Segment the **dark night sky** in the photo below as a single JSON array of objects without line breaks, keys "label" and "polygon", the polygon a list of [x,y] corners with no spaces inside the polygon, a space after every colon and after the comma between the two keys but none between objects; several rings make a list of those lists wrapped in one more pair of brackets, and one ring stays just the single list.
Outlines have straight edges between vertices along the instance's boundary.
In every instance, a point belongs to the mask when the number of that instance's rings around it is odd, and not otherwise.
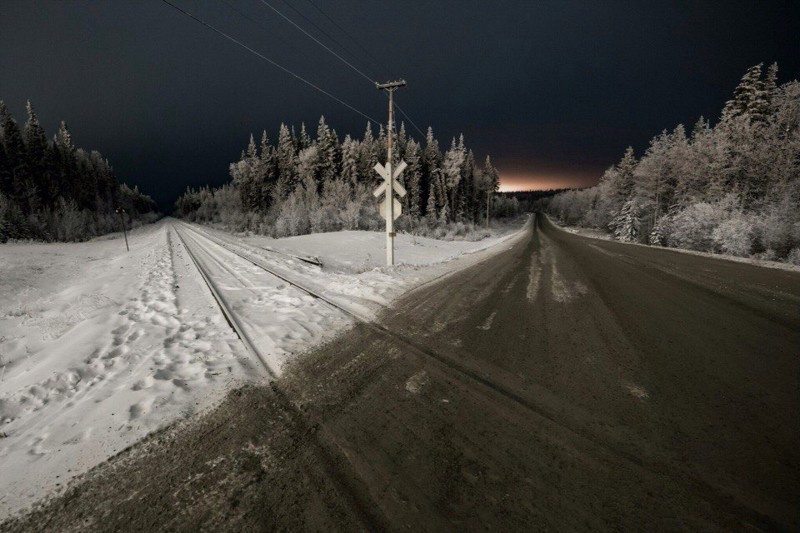
[{"label": "dark night sky", "polygon": [[[631,145],[641,154],[652,136],[681,122],[691,125],[701,114],[715,119],[747,66],[779,61],[781,82],[800,77],[800,1],[646,1],[514,2],[490,1],[314,1],[381,61],[378,65],[304,0],[268,0],[326,43],[328,39],[288,7],[292,6],[358,54],[352,62],[381,81],[404,77],[410,85],[398,93],[399,103],[421,128],[431,125],[443,146],[461,131],[480,159],[491,154],[506,187],[538,188],[590,184]],[[20,123],[24,123],[24,102],[30,98],[50,136],[62,118],[67,121],[78,146],[101,151],[113,164],[120,180],[139,185],[166,209],[187,185],[219,184],[227,180],[227,167],[245,146],[250,133],[266,129],[274,140],[280,123],[306,123],[313,131],[321,113],[339,133],[361,136],[366,120],[156,0],[58,1],[2,0],[0,7],[0,93]],[[378,120],[385,120],[385,99],[363,79],[256,0],[226,0],[259,24],[242,17],[221,0],[172,0]]]}]

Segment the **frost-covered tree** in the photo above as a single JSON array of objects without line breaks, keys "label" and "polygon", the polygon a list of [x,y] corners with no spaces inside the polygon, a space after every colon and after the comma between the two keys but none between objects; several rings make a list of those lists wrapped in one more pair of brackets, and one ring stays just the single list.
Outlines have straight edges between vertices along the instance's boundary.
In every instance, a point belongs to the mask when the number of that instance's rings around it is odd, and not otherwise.
[{"label": "frost-covered tree", "polygon": [[412,219],[418,219],[422,213],[421,197],[422,199],[422,176],[423,168],[419,144],[413,140],[409,140],[407,144],[405,159],[408,166],[404,172],[407,186],[407,194],[405,198],[407,203],[406,208],[407,212]]},{"label": "frost-covered tree", "polygon": [[458,145],[453,137],[450,148],[444,155],[442,166],[442,170],[444,177],[444,181],[448,195],[446,206],[451,217],[454,217],[457,205],[457,189],[461,179],[466,156],[462,136],[461,141]]},{"label": "frost-covered tree", "polygon": [[437,215],[437,207],[436,193],[435,188],[431,187],[428,194],[426,209],[426,218],[428,225],[432,227],[436,225],[438,220]]},{"label": "frost-covered tree", "polygon": [[760,79],[762,72],[763,62],[749,68],[743,76],[740,82],[735,89],[732,99],[727,102],[722,113],[722,120],[726,121],[731,118],[747,114],[759,105],[756,103],[760,100],[764,90],[763,84]]},{"label": "frost-covered tree", "polygon": [[376,141],[373,136],[371,123],[367,122],[362,141],[359,146],[359,177],[363,183],[373,183],[375,174],[373,168],[379,161],[379,149]]},{"label": "frost-covered tree", "polygon": [[350,135],[346,135],[341,147],[342,155],[342,167],[341,174],[343,179],[355,186],[359,181],[359,167],[360,147],[358,142],[351,139]]},{"label": "frost-covered tree", "polygon": [[331,181],[337,177],[339,164],[338,158],[339,142],[334,131],[330,129],[325,122],[324,117],[321,117],[318,125],[316,142],[317,150],[317,160],[314,166],[313,173],[318,183],[325,183]]},{"label": "frost-covered tree", "polygon": [[653,139],[640,161],[636,161],[630,149],[621,162],[605,172],[598,187],[556,195],[549,203],[549,211],[562,220],[599,227],[607,220],[609,229],[622,239],[630,239],[635,228],[639,240],[649,239],[650,243],[708,251],[784,260],[800,256],[800,204],[800,82],[777,83],[778,66],[773,63],[762,76],[762,65],[749,68],[723,110],[716,126],[701,117],[688,137],[680,124],[671,132],[664,131]]},{"label": "frost-covered tree", "polygon": [[299,132],[297,143],[297,152],[309,148],[312,144],[311,138],[306,130],[305,123],[301,123],[300,134]]},{"label": "frost-covered tree", "polygon": [[66,124],[62,123],[52,142],[49,142],[30,101],[26,103],[27,122],[21,131],[5,105],[0,101],[0,192],[4,206],[0,215],[0,241],[16,238],[28,238],[44,240],[83,240],[100,234],[118,230],[118,218],[113,211],[116,207],[124,207],[135,223],[155,217],[155,205],[150,198],[133,189],[117,184],[111,164],[96,151],[87,151],[76,147]]},{"label": "frost-covered tree", "polygon": [[[304,126],[296,137],[293,128],[282,123],[276,147],[272,147],[264,132],[259,146],[252,135],[239,160],[230,165],[231,183],[220,189],[187,190],[176,203],[176,214],[195,221],[224,224],[237,231],[248,230],[282,236],[311,231],[331,231],[339,229],[370,229],[382,226],[372,192],[379,181],[373,166],[387,156],[387,133],[380,125],[376,139],[369,122],[361,142],[347,134],[340,145],[336,133],[321,117],[315,140],[307,139]],[[397,229],[417,232],[436,231],[444,235],[463,236],[468,226],[484,215],[485,196],[497,189],[500,177],[488,158],[485,171],[476,165],[474,154],[466,148],[462,135],[454,139],[445,155],[441,153],[438,142],[429,128],[424,147],[408,135],[402,123],[395,139],[396,164],[402,158],[409,166],[397,179],[409,192],[402,200],[404,210],[396,225]],[[497,214],[509,216],[518,212],[518,204],[504,200]],[[487,176],[486,184],[482,185],[481,176]]]},{"label": "frost-covered tree", "polygon": [[641,227],[641,215],[640,208],[636,200],[632,199],[625,202],[620,212],[611,223],[611,228],[614,234],[617,239],[626,242],[636,242],[639,240]]},{"label": "frost-covered tree", "polygon": [[295,152],[294,144],[288,127],[282,123],[279,130],[276,158],[277,160],[278,178],[274,194],[276,201],[278,202],[285,198],[295,186],[297,182]]}]

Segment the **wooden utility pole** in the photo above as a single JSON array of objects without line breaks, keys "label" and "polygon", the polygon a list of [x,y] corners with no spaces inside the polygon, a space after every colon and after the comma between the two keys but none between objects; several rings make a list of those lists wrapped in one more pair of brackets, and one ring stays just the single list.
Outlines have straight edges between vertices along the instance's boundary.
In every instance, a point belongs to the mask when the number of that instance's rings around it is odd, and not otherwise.
[{"label": "wooden utility pole", "polygon": [[376,88],[388,92],[389,99],[387,162],[385,166],[376,165],[375,170],[384,177],[384,185],[374,192],[377,197],[384,191],[386,195],[381,214],[385,217],[387,238],[386,247],[387,266],[392,266],[394,262],[394,255],[393,240],[395,236],[393,225],[394,220],[400,215],[401,207],[394,197],[394,191],[398,192],[402,198],[405,194],[405,189],[395,180],[406,166],[403,161],[396,169],[392,169],[393,127],[393,94],[398,88],[406,86],[405,80],[376,84]]},{"label": "wooden utility pole", "polygon": [[126,227],[124,217],[125,212],[126,214],[126,210],[123,208],[117,208],[115,213],[119,214],[122,226],[124,237],[125,239],[126,249],[129,253],[129,247],[127,237]]}]

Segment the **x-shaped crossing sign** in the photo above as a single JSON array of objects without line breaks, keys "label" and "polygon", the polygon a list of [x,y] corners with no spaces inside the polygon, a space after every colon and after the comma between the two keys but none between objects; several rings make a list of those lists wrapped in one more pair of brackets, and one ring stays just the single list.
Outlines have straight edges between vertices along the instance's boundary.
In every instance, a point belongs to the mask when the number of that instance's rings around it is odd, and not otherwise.
[{"label": "x-shaped crossing sign", "polygon": [[389,176],[389,172],[386,166],[378,163],[374,166],[374,170],[385,180],[373,193],[376,198],[385,192],[387,187],[387,183],[391,181],[393,190],[395,192],[402,198],[406,195],[406,190],[397,180],[397,178],[407,166],[406,161],[402,161],[393,169],[391,179]]}]

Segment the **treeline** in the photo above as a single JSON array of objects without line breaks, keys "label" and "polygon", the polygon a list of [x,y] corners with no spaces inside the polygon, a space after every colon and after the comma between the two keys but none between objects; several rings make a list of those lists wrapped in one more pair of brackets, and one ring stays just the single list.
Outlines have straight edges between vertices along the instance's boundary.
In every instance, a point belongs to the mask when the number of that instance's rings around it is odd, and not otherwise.
[{"label": "treeline", "polygon": [[6,242],[10,239],[32,239],[48,241],[79,241],[120,229],[120,220],[114,209],[123,207],[135,223],[156,219],[156,205],[150,197],[117,182],[109,162],[96,151],[89,152],[75,147],[66,124],[62,122],[56,136],[49,142],[30,103],[27,103],[27,122],[21,130],[5,104],[0,100],[0,242]]},{"label": "treeline", "polygon": [[[176,202],[175,215],[192,221],[218,223],[234,231],[251,231],[278,237],[348,229],[378,230],[384,223],[378,212],[378,203],[371,193],[381,183],[373,167],[387,158],[387,135],[381,125],[376,136],[369,122],[361,140],[347,135],[341,143],[336,132],[321,117],[313,140],[303,124],[298,132],[282,123],[275,146],[264,131],[258,144],[252,136],[239,161],[230,165],[231,182],[220,188],[189,189]],[[408,136],[402,123],[393,143],[394,164],[404,159],[408,166],[398,179],[408,191],[402,200],[403,214],[395,223],[398,230],[449,238],[466,237],[486,222],[488,204],[491,218],[519,213],[519,203],[516,199],[493,194],[499,188],[499,176],[488,155],[482,167],[477,164],[473,152],[464,145],[463,134],[443,152],[430,127],[423,145]]]},{"label": "treeline", "polygon": [[607,170],[597,187],[559,194],[546,204],[546,209],[564,223],[607,229],[619,240],[800,263],[800,81],[777,84],[777,63],[764,70],[760,64],[747,70],[715,126],[701,118],[688,133],[682,124],[655,137],[639,160],[629,147],[620,162]]}]

